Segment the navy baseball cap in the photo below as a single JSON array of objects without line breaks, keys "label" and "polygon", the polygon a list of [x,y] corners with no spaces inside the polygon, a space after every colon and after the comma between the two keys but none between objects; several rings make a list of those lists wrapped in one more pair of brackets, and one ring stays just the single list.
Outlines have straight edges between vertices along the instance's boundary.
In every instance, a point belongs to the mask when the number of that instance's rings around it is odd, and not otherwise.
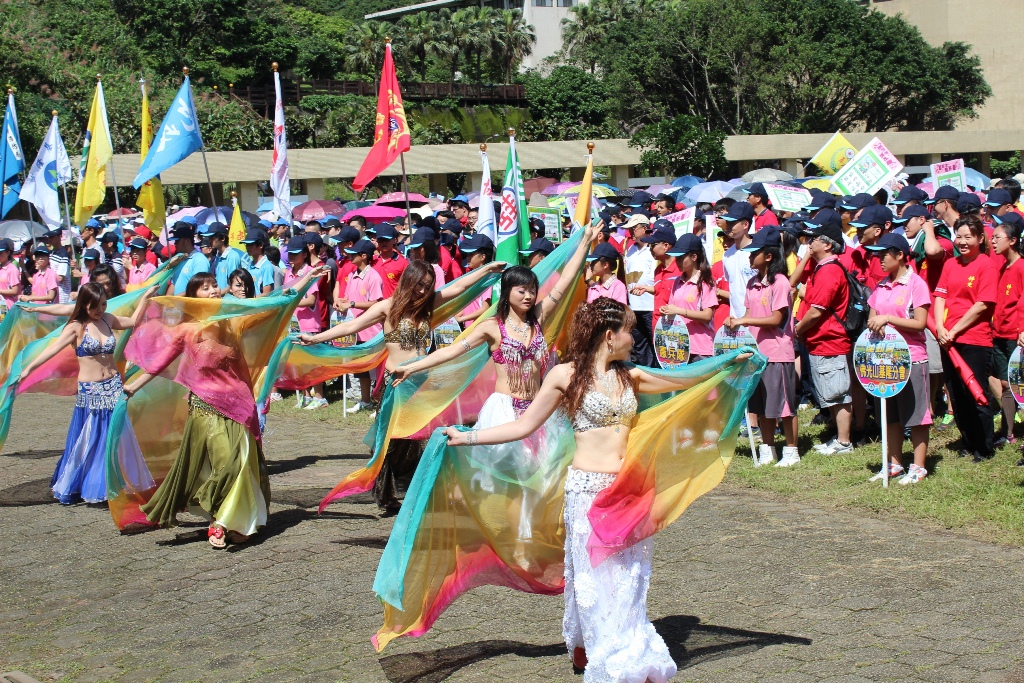
[{"label": "navy baseball cap", "polygon": [[211,236],[222,236],[226,237],[229,233],[228,226],[220,222],[216,222],[209,224],[207,231],[206,232]]},{"label": "navy baseball cap", "polygon": [[877,203],[874,197],[866,193],[859,193],[855,195],[844,197],[839,203],[839,207],[845,210],[854,211],[874,205]]},{"label": "navy baseball cap", "polygon": [[172,227],[170,237],[171,239],[188,238],[194,238],[195,234],[195,228],[191,225],[183,221],[177,221]]},{"label": "navy baseball cap", "polygon": [[323,247],[324,243],[322,236],[318,233],[314,232],[308,232],[301,235],[305,245],[312,245],[318,250]]},{"label": "navy baseball cap", "polygon": [[46,232],[43,236],[44,238],[48,239],[61,236],[63,231],[60,227]]},{"label": "navy baseball cap", "polygon": [[360,240],[361,236],[358,229],[347,225],[342,227],[342,229],[334,239],[338,242],[352,242],[354,243]]},{"label": "navy baseball cap", "polygon": [[463,240],[459,247],[463,253],[473,253],[481,249],[494,249],[493,241],[487,236],[483,234],[477,233]]},{"label": "navy baseball cap", "polygon": [[0,251],[7,251],[13,254],[14,250],[14,242],[8,238],[4,238],[0,240]]},{"label": "navy baseball cap", "polygon": [[993,216],[996,226],[1004,224],[1008,224],[1016,226],[1024,232],[1024,218],[1015,212],[1011,211],[1001,216]]},{"label": "navy baseball cap", "polygon": [[344,249],[345,253],[350,254],[365,254],[371,258],[375,252],[375,247],[371,241],[367,239],[360,239],[354,243],[351,247]]},{"label": "navy baseball cap", "polygon": [[931,218],[930,214],[927,208],[922,205],[913,205],[905,208],[899,218],[893,218],[893,224],[903,224],[907,222],[912,218],[917,217]]},{"label": "navy baseball cap", "polygon": [[648,193],[643,191],[640,191],[633,194],[629,201],[629,206],[636,207],[647,206],[654,201],[653,196]]},{"label": "navy baseball cap", "polygon": [[850,225],[856,228],[865,228],[871,225],[876,224],[884,226],[887,223],[891,223],[893,219],[893,213],[885,206],[876,204],[864,208],[859,217],[855,221],[850,221]]},{"label": "navy baseball cap", "polygon": [[246,244],[253,244],[258,243],[266,246],[266,237],[264,231],[257,229],[252,229],[247,231],[245,239],[241,240],[241,243]]},{"label": "navy baseball cap", "polygon": [[816,230],[825,225],[832,224],[842,229],[842,218],[839,213],[831,209],[821,209],[813,219],[804,221],[805,228],[803,232],[811,234]]},{"label": "navy baseball cap", "polygon": [[989,191],[986,201],[984,202],[984,206],[997,207],[1006,204],[1012,204],[1012,199],[1009,192],[1007,190],[1000,188],[996,188]]},{"label": "navy baseball cap", "polygon": [[687,233],[680,236],[666,253],[667,255],[677,257],[686,255],[690,253],[703,252],[703,244],[701,239],[691,233]]},{"label": "navy baseball cap", "polygon": [[743,190],[744,193],[749,194],[754,194],[766,198],[768,197],[767,193],[764,187],[764,184],[760,182],[756,182],[751,185],[750,188]]},{"label": "navy baseball cap", "polygon": [[619,258],[619,253],[616,249],[606,242],[602,242],[597,244],[591,253],[587,256],[586,260],[590,262],[595,261],[600,258],[607,258],[615,261]]},{"label": "navy baseball cap", "polygon": [[112,232],[108,232],[101,237],[100,240],[101,243],[117,243],[120,241],[120,237],[116,233]]},{"label": "navy baseball cap", "polygon": [[830,193],[817,189],[811,189],[811,203],[803,208],[808,211],[815,211],[825,208],[834,209],[836,206],[836,197]]},{"label": "navy baseball cap", "polygon": [[655,229],[640,239],[641,242],[649,244],[662,243],[675,244],[677,239],[674,227],[669,221],[660,220],[655,223]]},{"label": "navy baseball cap", "polygon": [[971,213],[980,210],[982,205],[980,198],[976,194],[967,192],[961,192],[956,201],[956,211],[961,214]]},{"label": "navy baseball cap", "polygon": [[[393,240],[397,238],[398,234],[394,227],[388,224],[378,224],[373,231],[378,239]],[[370,232],[369,228],[366,232]]]},{"label": "navy baseball cap", "polygon": [[865,249],[876,252],[882,252],[894,248],[899,250],[906,254],[910,254],[912,250],[908,242],[905,237],[897,233],[887,233],[881,237],[875,245],[865,246]]},{"label": "navy baseball cap", "polygon": [[44,255],[49,256],[51,252],[47,246],[42,243],[38,243],[32,251],[33,255]]},{"label": "navy baseball cap", "polygon": [[445,223],[440,226],[441,231],[449,231],[455,233],[456,235],[461,234],[464,228],[461,223],[456,219],[448,219]]},{"label": "navy baseball cap", "polygon": [[409,248],[417,248],[421,246],[426,242],[435,240],[436,236],[431,228],[420,227],[413,234],[408,245]]},{"label": "navy baseball cap", "polygon": [[754,218],[754,212],[753,207],[747,202],[739,201],[734,204],[725,215],[721,217],[724,221],[731,222],[742,220],[747,220],[752,222]]},{"label": "navy baseball cap", "polygon": [[149,246],[148,241],[143,238],[136,237],[130,241],[129,245],[128,245],[130,249],[140,249],[147,250]]},{"label": "navy baseball cap", "polygon": [[754,234],[749,245],[741,249],[741,251],[750,252],[756,252],[766,248],[781,247],[781,236],[778,230],[773,226],[768,226]]},{"label": "navy baseball cap", "polygon": [[913,185],[909,185],[902,188],[897,195],[898,196],[890,202],[895,205],[901,205],[911,201],[925,202],[928,198],[928,194],[923,190]]},{"label": "navy baseball cap", "polygon": [[520,253],[526,255],[531,255],[537,252],[541,252],[545,254],[549,254],[554,251],[554,246],[548,239],[541,237],[532,240],[527,250],[520,250]]},{"label": "navy baseball cap", "polygon": [[93,248],[89,248],[91,249],[86,249],[83,253],[83,260],[91,260],[100,261],[100,255],[99,251]]},{"label": "navy baseball cap", "polygon": [[288,253],[299,253],[305,251],[306,242],[302,235],[298,235],[290,238],[287,245],[287,249]]},{"label": "navy baseball cap", "polygon": [[804,222],[809,227],[803,232],[813,238],[821,236],[827,237],[840,246],[836,254],[845,252],[845,243],[841,223],[830,218],[829,222],[818,224],[810,222]]},{"label": "navy baseball cap", "polygon": [[936,190],[933,197],[924,201],[923,204],[933,204],[941,200],[946,200],[955,203],[959,200],[960,192],[956,188],[950,185],[943,185]]}]

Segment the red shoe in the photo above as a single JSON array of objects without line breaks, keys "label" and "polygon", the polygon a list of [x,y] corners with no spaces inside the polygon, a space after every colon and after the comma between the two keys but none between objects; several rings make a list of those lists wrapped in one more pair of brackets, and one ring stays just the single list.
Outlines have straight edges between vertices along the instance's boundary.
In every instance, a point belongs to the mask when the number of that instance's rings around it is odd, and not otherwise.
[{"label": "red shoe", "polygon": [[579,674],[583,674],[588,662],[585,648],[581,647],[576,647],[573,651],[572,657],[574,673]]}]

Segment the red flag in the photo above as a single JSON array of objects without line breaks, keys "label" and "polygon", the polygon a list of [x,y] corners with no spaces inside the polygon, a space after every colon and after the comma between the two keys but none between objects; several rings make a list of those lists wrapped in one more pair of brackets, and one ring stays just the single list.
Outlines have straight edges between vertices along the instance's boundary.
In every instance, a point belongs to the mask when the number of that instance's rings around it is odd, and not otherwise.
[{"label": "red flag", "polygon": [[359,191],[386,169],[401,153],[411,148],[411,138],[389,43],[386,48],[379,90],[374,142],[352,185],[355,190]]}]

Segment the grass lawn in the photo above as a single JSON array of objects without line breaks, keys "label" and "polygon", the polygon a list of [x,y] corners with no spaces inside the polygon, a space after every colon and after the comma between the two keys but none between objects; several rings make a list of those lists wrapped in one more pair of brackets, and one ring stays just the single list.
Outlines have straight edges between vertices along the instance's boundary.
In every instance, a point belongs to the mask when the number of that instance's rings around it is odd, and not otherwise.
[{"label": "grass lawn", "polygon": [[[879,482],[867,482],[881,467],[881,443],[874,442],[847,455],[822,456],[812,450],[823,427],[808,424],[816,412],[804,409],[801,414],[799,448],[803,462],[791,468],[753,467],[746,435],[739,439],[737,453],[725,480],[734,485],[768,491],[790,499],[812,502],[816,505],[857,509],[873,512],[892,520],[893,530],[898,532],[901,520],[911,520],[959,531],[981,540],[1024,547],[1024,468],[1016,467],[1023,441],[1001,448],[992,460],[979,465],[946,447],[960,439],[954,423],[944,430],[932,429],[926,464],[928,476],[918,484],[902,486],[892,479],[887,490]],[[905,464],[909,464],[910,444],[908,439],[904,444]],[[783,441],[779,435],[775,450],[780,454]]]},{"label": "grass lawn", "polygon": [[[824,427],[809,424],[815,411],[805,409],[801,414],[799,449],[803,458],[800,464],[789,469],[771,467],[753,468],[746,434],[739,439],[736,455],[725,480],[728,485],[767,491],[784,498],[812,503],[817,506],[853,509],[877,514],[891,520],[894,532],[899,530],[901,521],[908,520],[958,531],[980,540],[1024,547],[1024,468],[1016,468],[1024,438],[1018,444],[1003,447],[991,461],[977,465],[969,458],[962,458],[946,446],[960,439],[954,423],[944,430],[932,429],[927,461],[928,476],[916,485],[900,486],[894,478],[885,490],[879,482],[868,483],[868,479],[881,469],[881,443],[873,442],[849,455],[823,457],[811,449]],[[274,415],[300,415],[316,429],[345,428],[364,435],[372,422],[367,412],[343,417],[340,394],[335,387],[327,387],[331,406],[314,411],[296,410],[290,393],[282,401],[273,405],[268,422],[268,433],[275,429]],[[775,443],[780,454],[784,442],[779,435]],[[910,443],[906,440],[903,450],[910,456]]]}]

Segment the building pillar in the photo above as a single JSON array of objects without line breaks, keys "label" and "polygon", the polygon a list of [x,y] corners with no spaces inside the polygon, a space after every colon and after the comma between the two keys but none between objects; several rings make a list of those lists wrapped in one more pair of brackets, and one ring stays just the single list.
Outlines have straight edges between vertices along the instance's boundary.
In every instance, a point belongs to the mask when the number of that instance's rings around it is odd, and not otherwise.
[{"label": "building pillar", "polygon": [[928,165],[937,164],[942,161],[941,154],[935,153],[924,154],[924,165]]},{"label": "building pillar", "polygon": [[251,212],[255,212],[259,205],[260,201],[260,196],[257,182],[238,182],[237,196],[241,210]]},{"label": "building pillar", "polygon": [[434,174],[429,174],[428,181],[429,192],[441,196],[447,196],[447,174]]},{"label": "building pillar", "polygon": [[623,165],[619,166],[611,166],[611,176],[610,181],[611,185],[620,189],[625,189],[629,187],[629,180],[631,167],[627,165]]},{"label": "building pillar", "polygon": [[800,178],[805,176],[802,160],[798,159],[781,159],[781,170],[791,175],[795,178]]},{"label": "building pillar", "polygon": [[478,192],[481,186],[483,177],[482,171],[468,171],[466,181],[467,185],[466,194],[473,192]]},{"label": "building pillar", "polygon": [[224,196],[223,183],[213,183],[213,196],[210,195],[210,186],[207,182],[199,185],[202,204],[207,207],[220,206],[226,206]]},{"label": "building pillar", "polygon": [[309,178],[304,181],[305,189],[309,200],[323,200],[325,191],[324,184],[324,180],[321,178]]},{"label": "building pillar", "polygon": [[979,167],[977,170],[983,175],[987,177],[991,177],[991,152],[981,152],[979,155]]}]

